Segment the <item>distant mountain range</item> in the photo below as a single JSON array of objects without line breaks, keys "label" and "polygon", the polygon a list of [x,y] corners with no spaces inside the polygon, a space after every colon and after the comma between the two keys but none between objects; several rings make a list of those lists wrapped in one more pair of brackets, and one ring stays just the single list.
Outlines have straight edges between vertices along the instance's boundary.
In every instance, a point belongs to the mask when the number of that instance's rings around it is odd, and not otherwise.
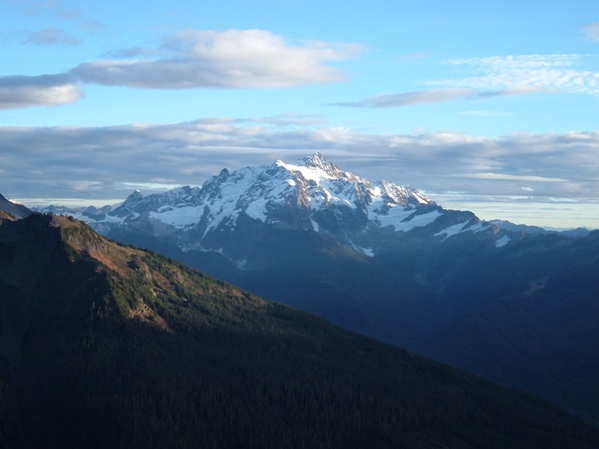
[{"label": "distant mountain range", "polygon": [[181,448],[260,449],[277,448],[478,448],[501,449],[556,448],[589,449],[599,447],[599,431],[581,422],[552,405],[431,362],[400,349],[335,328],[320,319],[279,304],[268,302],[162,257],[108,241],[80,222],[66,217],[35,214],[19,220],[0,217],[0,447],[4,449],[105,448],[128,449]]},{"label": "distant mountain range", "polygon": [[505,230],[512,231],[523,232],[529,234],[549,234],[557,232],[564,236],[579,237],[583,237],[589,235],[591,231],[587,228],[582,227],[571,229],[563,229],[559,230],[553,229],[547,229],[543,227],[519,224],[515,224],[505,220],[495,219],[497,220],[491,220],[491,223]]},{"label": "distant mountain range", "polygon": [[262,296],[315,313],[343,327],[398,345],[495,381],[545,397],[599,424],[599,330],[593,318],[599,316],[599,230],[566,234],[501,222],[486,222],[467,211],[445,210],[415,189],[381,181],[373,182],[341,169],[318,153],[293,163],[278,161],[266,166],[245,168],[231,173],[225,169],[199,187],[184,186],[161,194],[144,196],[136,191],[117,207],[46,210],[75,216],[109,238],[162,253]]}]

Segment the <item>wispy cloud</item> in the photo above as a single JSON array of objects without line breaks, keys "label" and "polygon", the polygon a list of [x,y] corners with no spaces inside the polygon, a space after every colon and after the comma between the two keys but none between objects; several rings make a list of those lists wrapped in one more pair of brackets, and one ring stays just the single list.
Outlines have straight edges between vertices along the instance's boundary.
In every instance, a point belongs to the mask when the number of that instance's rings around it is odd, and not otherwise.
[{"label": "wispy cloud", "polygon": [[476,173],[474,174],[469,174],[464,176],[477,179],[495,180],[504,181],[512,181],[537,182],[567,182],[567,179],[546,177],[541,176],[519,175],[514,175],[494,173]]},{"label": "wispy cloud", "polygon": [[42,75],[40,76],[14,76],[0,77],[0,110],[24,108],[35,106],[55,106],[73,103],[80,99],[83,95],[76,83],[69,75]]},{"label": "wispy cloud", "polygon": [[463,78],[450,78],[420,81],[420,85],[431,86],[429,89],[373,96],[359,101],[336,103],[337,106],[376,108],[385,108],[411,106],[421,104],[471,100],[481,100],[499,97],[514,96],[542,93],[580,93],[599,96],[599,72],[587,70],[577,70],[576,66],[591,56],[572,54],[554,54],[552,55],[528,55],[456,59],[446,61],[442,64],[449,66],[463,66],[471,69],[474,75]]},{"label": "wispy cloud", "polygon": [[88,83],[137,87],[153,89],[222,88],[281,88],[308,84],[336,82],[345,79],[340,71],[327,63],[347,59],[361,51],[359,46],[347,44],[342,45],[312,42],[301,45],[291,45],[282,37],[268,31],[258,30],[200,31],[188,30],[166,39],[159,48],[138,48],[129,54],[136,57],[132,59],[121,60],[115,59],[94,61],[82,64],[72,70],[73,74]]},{"label": "wispy cloud", "polygon": [[376,108],[384,108],[408,106],[426,103],[439,103],[459,99],[469,99],[476,93],[468,89],[432,89],[430,90],[424,90],[394,94],[387,94],[370,97],[360,101],[340,103],[334,104],[339,106]]},{"label": "wispy cloud", "polygon": [[90,31],[96,31],[105,27],[101,22],[93,18],[89,17],[87,13],[82,9],[66,6],[61,0],[6,0],[4,1],[17,7],[23,15],[28,16],[58,19],[64,21],[70,21],[76,23],[85,30]]},{"label": "wispy cloud", "polygon": [[24,43],[34,45],[50,45],[73,46],[79,45],[83,40],[72,36],[63,30],[55,28],[48,28],[36,32],[30,33],[28,37],[23,40]]},{"label": "wispy cloud", "polygon": [[599,22],[593,22],[595,23],[591,23],[584,25],[581,29],[582,31],[585,35],[587,39],[594,41],[599,41]]},{"label": "wispy cloud", "polygon": [[423,85],[441,86],[482,90],[515,91],[522,93],[532,93],[540,91],[575,93],[585,93],[593,95],[599,95],[599,72],[587,70],[577,70],[576,67],[585,59],[592,56],[575,54],[551,54],[549,55],[530,55],[500,56],[477,58],[454,59],[444,62],[448,65],[470,67],[477,75],[465,78],[422,81]]},{"label": "wispy cloud", "polygon": [[85,14],[79,9],[75,9],[67,7],[59,0],[8,0],[13,4],[17,5],[25,15],[34,16],[41,16],[49,14],[64,19],[69,19],[82,17]]},{"label": "wispy cloud", "polygon": [[163,182],[159,182],[159,180],[156,182],[151,183],[147,182],[128,182],[116,183],[116,185],[121,186],[128,189],[142,189],[147,191],[151,191],[156,190],[162,191],[179,187],[179,184],[171,184]]},{"label": "wispy cloud", "polygon": [[447,88],[445,89],[437,89],[423,90],[394,94],[389,94],[374,96],[360,101],[354,102],[336,103],[337,106],[373,108],[389,108],[431,103],[442,103],[457,100],[477,100],[489,98],[527,94],[540,91],[535,88],[515,88],[499,90],[481,90],[462,88]]}]

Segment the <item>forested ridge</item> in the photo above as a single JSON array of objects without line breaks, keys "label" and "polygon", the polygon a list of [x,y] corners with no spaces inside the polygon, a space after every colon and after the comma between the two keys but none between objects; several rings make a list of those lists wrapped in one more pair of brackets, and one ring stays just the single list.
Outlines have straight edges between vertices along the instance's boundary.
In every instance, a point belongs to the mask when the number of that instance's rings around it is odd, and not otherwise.
[{"label": "forested ridge", "polygon": [[599,448],[599,432],[549,404],[428,361],[403,350],[338,329],[320,319],[279,304],[266,301],[165,258],[105,240],[81,223],[61,217],[35,215],[18,221],[0,220],[0,447],[5,448],[361,448]]}]

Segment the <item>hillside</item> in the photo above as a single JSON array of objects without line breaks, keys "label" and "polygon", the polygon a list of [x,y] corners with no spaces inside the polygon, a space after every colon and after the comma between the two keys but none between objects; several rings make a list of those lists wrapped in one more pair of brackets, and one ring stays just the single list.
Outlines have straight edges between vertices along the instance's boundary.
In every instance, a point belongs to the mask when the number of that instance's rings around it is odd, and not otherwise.
[{"label": "hillside", "polygon": [[343,331],[305,313],[258,298],[157,255],[109,242],[78,221],[61,217],[34,215],[18,221],[0,220],[0,446],[4,448],[240,448],[334,448],[443,448],[590,448],[599,446],[599,432],[540,400],[508,390],[427,361],[405,351]]}]

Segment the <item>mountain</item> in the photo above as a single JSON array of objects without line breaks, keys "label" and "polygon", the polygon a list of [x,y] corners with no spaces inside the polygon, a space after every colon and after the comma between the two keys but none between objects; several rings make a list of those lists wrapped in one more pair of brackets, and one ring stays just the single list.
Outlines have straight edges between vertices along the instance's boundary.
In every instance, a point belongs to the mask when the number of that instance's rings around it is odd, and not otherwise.
[{"label": "mountain", "polygon": [[343,170],[327,160],[319,152],[294,163],[286,163],[279,160],[269,166],[249,167],[230,173],[226,168],[199,187],[186,186],[145,197],[137,190],[119,206],[112,210],[80,210],[77,216],[105,235],[117,235],[121,232],[141,233],[174,244],[183,251],[217,252],[246,269],[260,268],[265,261],[256,255],[249,258],[241,234],[274,230],[312,231],[331,238],[365,255],[371,256],[385,246],[384,237],[390,233],[409,232],[436,223],[437,235],[446,237],[461,232],[479,232],[485,229],[473,214],[445,211],[415,189],[383,181],[371,182],[352,173]]},{"label": "mountain", "polygon": [[370,181],[341,169],[317,153],[290,164],[280,161],[261,167],[250,167],[231,172],[225,169],[199,187],[182,187],[160,194],[145,196],[136,191],[117,208],[83,209],[72,213],[102,234],[119,241],[154,250],[260,295],[316,314],[340,326],[403,347],[486,378],[548,399],[599,425],[599,333],[593,319],[599,312],[599,231],[573,235],[496,222],[481,221],[471,212],[444,209],[415,189],[381,181]]},{"label": "mountain", "polygon": [[546,234],[559,232],[562,236],[577,237],[584,237],[589,235],[591,231],[589,229],[581,227],[573,229],[562,229],[558,230],[552,229],[547,229],[537,226],[515,224],[505,220],[492,220],[489,222],[497,226],[501,229],[512,231],[523,232],[529,234]]},{"label": "mountain", "polygon": [[530,396],[517,393],[423,359],[405,351],[339,329],[305,313],[261,299],[160,256],[105,240],[79,221],[63,217],[36,214],[18,221],[0,219],[0,448],[236,448],[305,447],[440,448],[591,448],[599,446],[599,432],[555,407]]},{"label": "mountain", "polygon": [[496,220],[491,220],[491,224],[492,223],[502,229],[519,232],[523,232],[529,234],[547,234],[553,231],[537,226],[526,225],[520,224],[515,224],[510,222],[506,220]]},{"label": "mountain", "polygon": [[0,193],[0,212],[4,212],[9,215],[17,219],[26,217],[32,213],[32,211],[26,207],[22,205],[13,202],[7,199]]}]

